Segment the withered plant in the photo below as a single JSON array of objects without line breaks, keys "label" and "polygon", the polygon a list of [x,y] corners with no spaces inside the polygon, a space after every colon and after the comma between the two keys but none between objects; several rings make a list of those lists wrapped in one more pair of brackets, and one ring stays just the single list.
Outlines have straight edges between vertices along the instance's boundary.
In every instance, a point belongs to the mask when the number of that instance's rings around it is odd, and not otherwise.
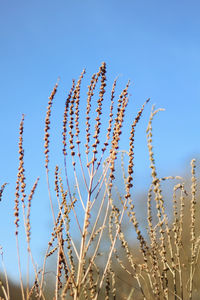
[{"label": "withered plant", "polygon": [[[19,206],[22,205],[24,226],[26,235],[28,256],[31,261],[35,276],[35,280],[31,288],[29,280],[29,266],[27,273],[27,288],[23,283],[21,272],[19,271],[22,299],[49,299],[46,295],[46,269],[47,261],[51,256],[56,257],[55,288],[50,298],[56,300],[63,299],[147,299],[197,299],[200,272],[198,270],[199,259],[200,233],[196,228],[197,210],[197,180],[195,170],[195,159],[191,163],[192,173],[191,194],[190,201],[184,180],[180,177],[171,177],[159,178],[155,163],[152,142],[152,122],[154,117],[161,109],[155,110],[153,106],[147,129],[147,144],[149,153],[152,182],[147,197],[145,209],[148,228],[141,228],[136,215],[135,207],[136,199],[132,196],[134,164],[134,150],[135,128],[141,117],[149,98],[144,104],[130,125],[129,152],[120,150],[119,144],[123,130],[124,119],[129,99],[129,81],[117,98],[116,93],[117,78],[113,84],[110,96],[106,94],[106,64],[102,63],[97,73],[92,76],[88,89],[85,103],[86,107],[85,122],[80,115],[80,109],[84,104],[80,98],[81,85],[85,74],[84,69],[77,82],[72,81],[72,86],[65,101],[63,121],[62,140],[63,166],[54,165],[54,171],[50,167],[50,134],[52,106],[55,100],[58,84],[56,84],[49,98],[45,122],[44,150],[47,185],[53,221],[52,234],[45,254],[43,266],[38,270],[34,261],[30,245],[30,218],[31,204],[39,179],[36,179],[29,196],[26,195],[26,181],[24,167],[24,156],[23,141],[24,119],[23,115],[20,125],[19,146],[19,165],[16,186],[14,214],[16,229],[15,233],[17,245],[19,270],[21,270],[18,235],[19,227]],[[169,216],[166,210],[162,189],[162,183],[169,180],[176,180],[173,192],[173,213]],[[123,179],[120,185],[120,191],[116,191],[116,175],[121,152],[121,166]],[[10,300],[8,279],[6,274],[6,283],[0,282],[4,299]],[[131,227],[136,232],[140,254],[134,245],[133,239],[130,235]],[[103,104],[107,105],[109,100],[109,114],[108,121],[103,114]],[[0,188],[0,201],[5,187],[6,183]],[[49,176],[54,176],[54,187]],[[128,158],[128,163],[123,162],[126,154]],[[185,233],[185,223],[190,230]]]}]

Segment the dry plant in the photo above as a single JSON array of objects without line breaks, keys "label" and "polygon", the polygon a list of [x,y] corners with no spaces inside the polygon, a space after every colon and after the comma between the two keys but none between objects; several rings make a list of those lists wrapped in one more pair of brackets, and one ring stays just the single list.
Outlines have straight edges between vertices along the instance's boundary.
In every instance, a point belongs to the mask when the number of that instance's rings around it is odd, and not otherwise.
[{"label": "dry plant", "polygon": [[[98,72],[92,76],[87,93],[85,121],[85,128],[80,117],[80,91],[85,72],[84,69],[76,83],[74,79],[65,103],[62,135],[64,164],[62,169],[56,164],[53,173],[49,166],[51,112],[58,86],[57,82],[49,98],[45,122],[45,142],[44,146],[46,177],[53,222],[52,236],[49,241],[42,268],[38,269],[34,260],[30,246],[30,218],[31,204],[39,179],[36,180],[28,197],[26,193],[26,182],[24,166],[23,132],[24,128],[24,115],[20,124],[19,147],[19,165],[16,186],[14,214],[16,229],[15,233],[18,255],[19,275],[22,299],[47,299],[45,288],[47,259],[52,256],[56,257],[56,265],[55,288],[51,298],[55,300],[62,299],[147,299],[199,299],[196,292],[199,281],[199,273],[198,269],[200,244],[200,234],[196,228],[197,210],[197,180],[195,170],[195,160],[191,161],[192,177],[190,203],[184,180],[180,177],[159,178],[155,163],[152,142],[152,122],[154,117],[161,109],[156,110],[153,106],[147,129],[147,142],[149,153],[152,182],[148,194],[146,204],[146,217],[148,224],[147,233],[144,228],[140,228],[135,209],[135,199],[131,196],[131,191],[134,186],[133,178],[134,166],[134,146],[135,128],[140,119],[148,99],[141,108],[130,127],[129,152],[122,151],[121,165],[123,177],[119,193],[115,191],[117,160],[120,151],[119,144],[123,129],[125,113],[129,98],[128,89],[129,81],[117,99],[115,95],[117,80],[113,83],[110,98],[108,122],[105,135],[105,119],[103,115],[103,103],[105,103],[106,71],[106,64],[102,63]],[[19,210],[22,205],[24,227],[27,241],[28,263],[26,289],[22,279],[18,236],[19,226]],[[176,180],[173,192],[173,220],[169,221],[162,190],[162,183],[169,180]],[[8,277],[4,270],[6,281],[0,281],[3,294],[1,299],[10,300]],[[133,239],[129,233],[131,227],[136,232],[140,253],[133,247]],[[31,260],[36,281],[31,285],[29,278],[29,265]],[[0,188],[0,201],[5,187],[6,183]],[[124,155],[128,155],[128,166],[124,162]],[[185,223],[190,229],[186,235],[185,231]],[[54,187],[51,183],[50,174],[54,179]],[[78,234],[73,230],[76,226]],[[57,209],[54,208],[57,201]],[[128,230],[124,227],[125,222]]]}]

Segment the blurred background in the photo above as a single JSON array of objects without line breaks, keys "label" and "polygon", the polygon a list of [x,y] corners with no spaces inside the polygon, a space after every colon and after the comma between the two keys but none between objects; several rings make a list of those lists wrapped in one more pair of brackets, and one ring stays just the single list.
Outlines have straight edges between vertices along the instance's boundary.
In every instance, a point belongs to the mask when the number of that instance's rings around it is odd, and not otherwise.
[{"label": "blurred background", "polygon": [[[95,0],[75,1],[61,0],[57,1],[47,0],[39,1],[11,0],[1,1],[0,8],[0,133],[1,144],[0,151],[0,184],[8,182],[0,207],[0,244],[3,248],[3,257],[9,276],[16,281],[18,277],[15,242],[15,229],[13,212],[18,163],[18,147],[19,125],[23,112],[25,116],[24,144],[25,152],[25,165],[28,193],[37,177],[40,176],[40,183],[33,199],[31,216],[32,228],[32,249],[36,261],[41,265],[41,257],[45,250],[50,236],[52,221],[45,178],[43,143],[45,114],[49,96],[58,77],[60,77],[59,87],[52,110],[52,137],[50,145],[52,152],[50,162],[59,163],[62,158],[62,123],[65,100],[70,89],[73,77],[77,80],[82,70],[86,68],[81,97],[81,109],[85,112],[87,86],[93,73],[97,71],[103,60],[107,65],[107,96],[108,101],[113,80],[119,75],[116,97],[130,78],[131,84],[129,91],[131,95],[126,116],[126,121],[120,146],[123,149],[128,149],[130,125],[144,101],[150,97],[151,99],[137,128],[135,140],[135,186],[134,193],[141,194],[148,190],[150,179],[150,173],[146,137],[146,129],[152,105],[155,104],[157,108],[166,108],[155,119],[153,123],[155,154],[159,176],[180,175],[187,174],[190,170],[189,161],[195,156],[198,160],[200,150],[199,133],[200,87],[200,1],[172,0],[167,1],[129,0]],[[26,245],[20,245],[22,256],[26,249]],[[23,231],[22,219],[19,228]]]}]

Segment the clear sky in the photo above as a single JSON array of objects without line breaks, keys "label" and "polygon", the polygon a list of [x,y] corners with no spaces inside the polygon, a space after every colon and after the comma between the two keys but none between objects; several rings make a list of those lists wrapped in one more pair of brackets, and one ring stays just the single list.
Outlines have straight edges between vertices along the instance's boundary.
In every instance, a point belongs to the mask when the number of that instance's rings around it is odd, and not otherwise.
[{"label": "clear sky", "polygon": [[[71,86],[72,77],[77,79],[84,67],[88,71],[83,85],[87,86],[91,75],[97,71],[102,61],[107,62],[108,84],[119,74],[119,88],[123,88],[129,78],[132,83],[130,89],[131,97],[127,114],[127,120],[131,121],[145,100],[150,97],[152,102],[147,105],[143,118],[137,128],[135,159],[135,183],[137,191],[147,190],[150,174],[145,132],[152,105],[167,109],[157,116],[154,122],[154,141],[156,158],[160,176],[183,174],[191,158],[199,157],[200,145],[199,137],[200,85],[200,1],[172,0],[165,1],[155,0],[122,0],[90,0],[78,1],[60,0],[56,1],[48,0],[12,0],[0,2],[0,136],[1,140],[0,155],[0,183],[9,182],[0,209],[0,242],[4,250],[4,260],[10,275],[15,278],[17,269],[13,218],[14,196],[18,162],[18,129],[22,113],[25,113],[25,129],[24,138],[26,175],[29,190],[37,176],[41,177],[40,185],[33,201],[32,222],[33,251],[37,258],[44,250],[50,231],[49,201],[44,178],[44,166],[43,143],[44,121],[48,97],[58,77],[61,78],[52,116],[58,140],[59,139],[65,98]],[[120,148],[128,149],[128,133],[126,129]],[[56,151],[60,139],[53,146]]]}]

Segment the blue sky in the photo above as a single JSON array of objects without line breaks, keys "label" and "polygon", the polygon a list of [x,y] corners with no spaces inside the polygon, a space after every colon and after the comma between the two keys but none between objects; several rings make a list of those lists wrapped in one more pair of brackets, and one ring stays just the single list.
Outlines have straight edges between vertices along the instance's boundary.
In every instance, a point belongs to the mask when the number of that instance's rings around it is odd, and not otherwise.
[{"label": "blue sky", "polygon": [[[48,196],[45,183],[43,144],[44,119],[49,95],[58,77],[60,77],[59,89],[53,109],[54,138],[59,139],[65,98],[71,86],[71,78],[77,78],[85,67],[88,75],[82,85],[87,86],[91,75],[97,70],[103,60],[107,63],[109,89],[114,78],[119,74],[119,90],[123,88],[129,78],[132,82],[130,89],[131,96],[127,115],[127,124],[130,123],[145,100],[150,97],[152,102],[146,106],[144,115],[137,129],[135,157],[135,185],[138,192],[147,189],[150,175],[145,133],[152,104],[165,109],[154,120],[154,140],[156,159],[160,176],[182,174],[189,169],[188,165],[191,158],[199,156],[200,145],[199,137],[200,85],[200,20],[199,16],[200,6],[199,1],[171,0],[166,1],[102,0],[69,1],[65,0],[54,1],[50,0],[12,1],[1,1],[0,18],[0,80],[1,86],[0,107],[0,135],[1,139],[0,158],[1,173],[0,184],[6,181],[10,183],[5,191],[5,197],[1,204],[0,233],[0,242],[4,250],[4,259],[9,273],[14,279],[17,271],[14,234],[13,215],[15,185],[18,163],[18,129],[22,113],[25,113],[25,131],[24,135],[25,165],[29,189],[38,175],[42,180],[34,199],[32,214],[32,224],[33,250],[36,257],[41,255],[50,232],[50,222]],[[128,127],[125,127],[125,132],[121,145],[122,149],[128,149]],[[51,145],[56,152],[59,147],[60,140]]]}]

